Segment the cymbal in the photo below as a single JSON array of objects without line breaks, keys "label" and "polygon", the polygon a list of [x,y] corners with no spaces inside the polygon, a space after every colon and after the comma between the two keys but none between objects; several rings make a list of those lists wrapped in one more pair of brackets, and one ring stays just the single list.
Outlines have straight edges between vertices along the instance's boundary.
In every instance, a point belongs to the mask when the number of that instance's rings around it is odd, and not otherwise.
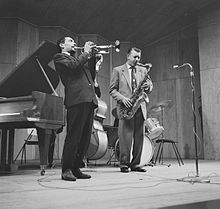
[{"label": "cymbal", "polygon": [[173,105],[172,100],[164,100],[160,102],[159,102],[155,105],[154,105],[150,108],[151,112],[157,113],[158,112],[162,111],[162,109],[167,108],[169,108]]}]

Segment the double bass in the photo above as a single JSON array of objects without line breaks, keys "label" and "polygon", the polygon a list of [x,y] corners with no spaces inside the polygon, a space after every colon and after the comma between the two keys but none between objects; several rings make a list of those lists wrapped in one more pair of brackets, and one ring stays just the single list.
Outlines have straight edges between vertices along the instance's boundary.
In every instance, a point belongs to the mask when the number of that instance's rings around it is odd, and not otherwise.
[{"label": "double bass", "polygon": [[103,157],[105,154],[107,150],[108,144],[108,140],[107,135],[103,128],[103,120],[105,119],[105,115],[107,110],[107,106],[106,103],[98,98],[98,107],[95,112],[93,124],[92,132],[89,146],[87,151],[86,158],[89,160],[97,160]]},{"label": "double bass", "polygon": [[[105,102],[98,98],[98,95],[97,97],[98,103],[98,107],[95,111],[94,116],[92,131],[90,142],[86,155],[87,160],[97,160],[103,157],[105,154],[107,150],[108,146],[108,140],[107,135],[103,128],[103,120],[106,118],[105,115],[107,111],[107,105]],[[97,73],[103,60],[103,57],[101,57],[101,58],[96,64],[96,73]],[[95,81],[96,83],[96,78]]]}]

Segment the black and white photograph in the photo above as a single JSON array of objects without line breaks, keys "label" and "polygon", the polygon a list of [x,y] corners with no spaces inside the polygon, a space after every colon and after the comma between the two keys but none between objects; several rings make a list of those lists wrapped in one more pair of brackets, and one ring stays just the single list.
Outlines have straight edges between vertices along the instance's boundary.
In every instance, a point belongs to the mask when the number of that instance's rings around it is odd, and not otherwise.
[{"label": "black and white photograph", "polygon": [[90,209],[218,209],[220,204],[220,1],[216,0],[0,0],[0,209],[65,209],[69,208]]}]

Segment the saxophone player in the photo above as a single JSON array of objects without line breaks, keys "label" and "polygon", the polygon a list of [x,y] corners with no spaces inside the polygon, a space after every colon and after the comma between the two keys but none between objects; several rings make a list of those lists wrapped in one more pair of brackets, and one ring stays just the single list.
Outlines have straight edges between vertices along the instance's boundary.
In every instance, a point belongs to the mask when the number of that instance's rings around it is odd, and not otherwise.
[{"label": "saxophone player", "polygon": [[[117,103],[117,112],[119,116],[119,125],[118,130],[120,154],[119,158],[120,164],[120,171],[124,173],[128,173],[129,171],[140,172],[145,172],[147,171],[140,166],[141,158],[141,153],[143,145],[144,133],[144,122],[147,117],[147,104],[149,101],[147,95],[149,93],[152,91],[153,85],[150,79],[144,80],[145,79],[148,72],[148,68],[137,66],[141,58],[141,50],[135,47],[133,47],[128,50],[127,55],[127,59],[126,63],[113,69],[113,73],[109,88],[109,92],[112,97]],[[143,91],[144,98],[131,118],[126,118],[120,117],[120,109],[122,106],[126,109],[132,109],[133,103],[131,99],[140,84]]]}]

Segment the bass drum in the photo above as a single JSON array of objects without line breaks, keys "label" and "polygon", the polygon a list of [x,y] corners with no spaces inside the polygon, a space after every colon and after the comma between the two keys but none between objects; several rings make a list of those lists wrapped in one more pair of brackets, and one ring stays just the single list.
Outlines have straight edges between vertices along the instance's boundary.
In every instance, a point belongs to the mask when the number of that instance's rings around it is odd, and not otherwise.
[{"label": "bass drum", "polygon": [[[146,135],[144,138],[144,141],[142,149],[141,160],[139,164],[139,165],[136,166],[141,167],[146,165],[149,164],[153,156],[154,152],[154,147],[152,142],[151,139],[149,139]],[[119,161],[120,155],[119,143],[119,139],[118,139],[115,144],[115,156],[118,161]]]},{"label": "bass drum", "polygon": [[86,155],[86,158],[89,160],[97,160],[103,157],[105,154],[107,150],[108,145],[108,141],[106,132],[103,130],[102,125],[99,121],[94,120],[93,125],[93,127],[90,142]]}]

